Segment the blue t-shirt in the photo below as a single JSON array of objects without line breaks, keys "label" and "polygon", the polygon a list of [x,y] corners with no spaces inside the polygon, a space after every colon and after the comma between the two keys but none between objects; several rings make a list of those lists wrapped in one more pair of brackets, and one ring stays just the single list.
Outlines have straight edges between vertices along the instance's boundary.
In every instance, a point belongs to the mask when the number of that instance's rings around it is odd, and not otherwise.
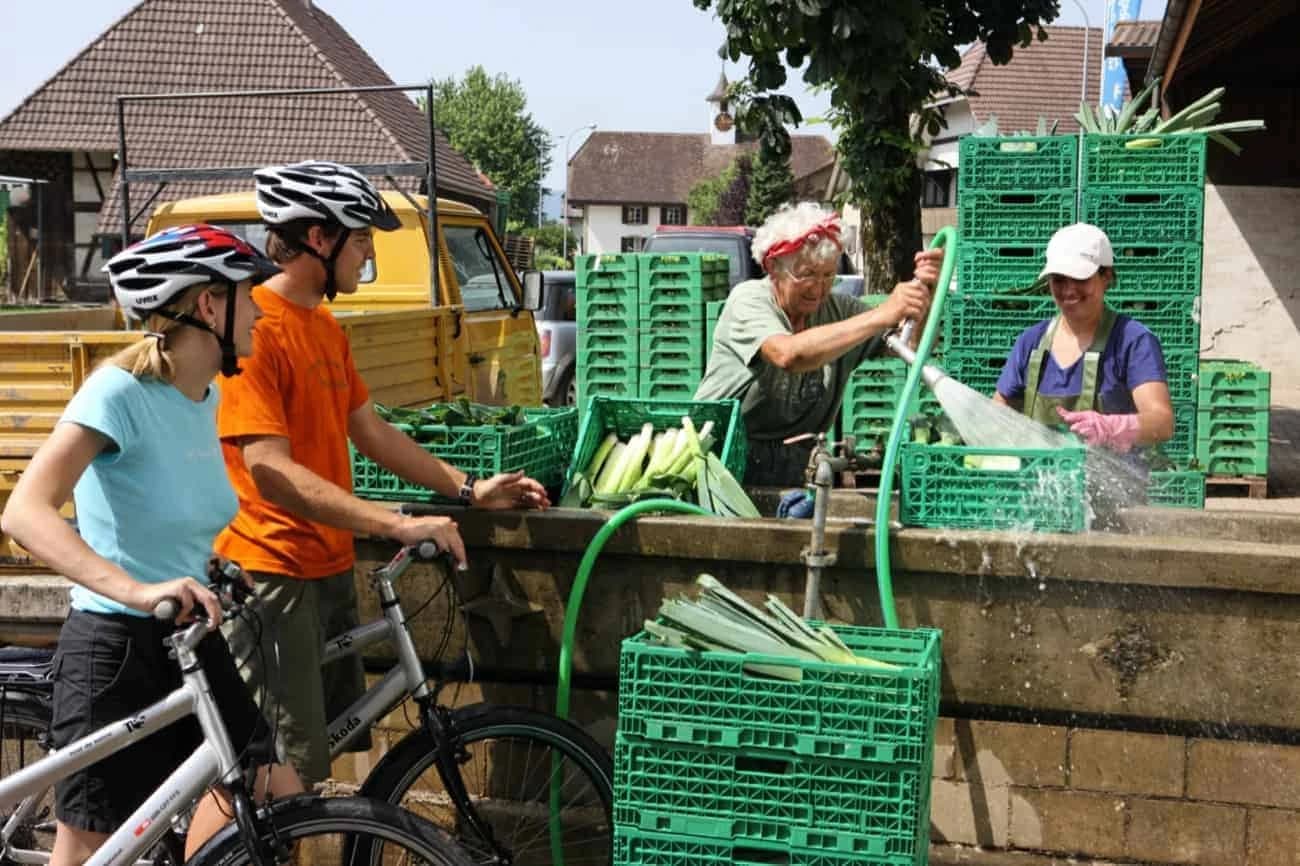
[{"label": "blue t-shirt", "polygon": [[[1159,339],[1139,321],[1118,314],[1099,362],[1097,387],[1103,414],[1131,414],[1137,411],[1132,398],[1133,389],[1148,382],[1168,380]],[[1018,338],[997,382],[997,391],[1010,401],[1024,398],[1028,379],[1030,358],[1053,320],[1049,319],[1025,329]],[[1079,395],[1082,389],[1084,362],[1083,356],[1063,370],[1049,351],[1040,376],[1038,393],[1047,397],[1070,397]]]},{"label": "blue t-shirt", "polygon": [[[106,436],[113,444],[94,458],[73,488],[79,533],[91,548],[141,582],[156,583],[188,575],[206,583],[206,566],[215,536],[234,518],[239,505],[226,473],[215,422],[218,393],[212,385],[201,402],[194,402],[171,384],[152,379],[139,379],[117,366],[106,365],[91,375],[69,403],[59,423],[73,422]],[[71,591],[71,605],[78,610],[146,616],[78,585]]]}]

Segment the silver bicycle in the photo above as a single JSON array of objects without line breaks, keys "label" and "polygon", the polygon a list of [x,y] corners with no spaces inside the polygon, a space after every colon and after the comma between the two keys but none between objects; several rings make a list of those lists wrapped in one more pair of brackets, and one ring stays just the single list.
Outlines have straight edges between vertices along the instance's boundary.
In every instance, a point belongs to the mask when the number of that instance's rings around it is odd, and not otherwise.
[{"label": "silver bicycle", "polygon": [[[46,795],[56,782],[119,751],[192,714],[196,716],[205,740],[87,861],[88,866],[119,866],[144,862],[182,862],[171,829],[174,821],[185,815],[209,787],[220,783],[230,795],[235,820],[206,844],[190,861],[195,866],[285,863],[295,859],[313,863],[382,864],[423,863],[438,866],[469,866],[470,858],[443,830],[390,804],[363,798],[292,797],[255,810],[238,757],[211,693],[195,650],[208,632],[207,622],[200,617],[166,639],[182,672],[182,685],[159,701],[127,718],[110,724],[0,779],[0,814],[8,814],[0,834],[0,863],[48,863],[48,848],[23,848],[53,828]],[[237,611],[233,582],[220,587],[224,605]],[[174,619],[176,603],[165,600],[154,613],[162,620]]]},{"label": "silver bicycle", "polygon": [[[432,561],[441,555],[432,543],[399,549],[390,562],[368,574],[380,601],[382,617],[327,640],[323,656],[326,663],[360,653],[368,647],[388,640],[395,651],[396,665],[328,726],[332,757],[337,757],[357,738],[410,696],[419,723],[382,757],[363,782],[357,794],[404,808],[454,835],[476,864],[523,866],[608,866],[613,860],[613,776],[610,755],[577,725],[527,707],[482,703],[453,709],[440,704],[423,668],[394,584],[415,561]],[[11,696],[4,743],[39,755],[50,715],[30,674],[19,666],[0,676],[0,684]],[[18,838],[36,837],[34,847],[49,847],[48,805],[15,830]]]}]

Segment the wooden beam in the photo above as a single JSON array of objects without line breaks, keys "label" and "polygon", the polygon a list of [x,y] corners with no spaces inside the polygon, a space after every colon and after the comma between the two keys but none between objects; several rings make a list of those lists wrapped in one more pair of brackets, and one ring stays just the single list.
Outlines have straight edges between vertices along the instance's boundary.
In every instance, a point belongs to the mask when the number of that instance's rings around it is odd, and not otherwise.
[{"label": "wooden beam", "polygon": [[1165,117],[1170,113],[1163,94],[1167,94],[1172,84],[1180,59],[1196,20],[1203,0],[1190,0],[1173,48],[1162,72],[1162,101]]}]

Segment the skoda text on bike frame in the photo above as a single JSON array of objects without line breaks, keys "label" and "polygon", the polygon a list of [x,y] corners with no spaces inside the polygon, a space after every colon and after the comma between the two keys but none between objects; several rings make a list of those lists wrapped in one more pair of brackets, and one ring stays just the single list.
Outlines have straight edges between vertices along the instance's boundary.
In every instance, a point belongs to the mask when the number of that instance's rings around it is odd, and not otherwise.
[{"label": "skoda text on bike frame", "polygon": [[409,695],[419,699],[427,698],[431,692],[413,640],[406,628],[405,618],[391,580],[403,573],[413,559],[429,560],[438,554],[436,547],[427,542],[417,548],[403,547],[387,566],[374,572],[372,578],[378,590],[383,619],[361,625],[326,641],[321,666],[355,654],[376,643],[391,640],[397,651],[398,664],[338,717],[329,723],[328,735],[331,757],[337,757],[351,741],[369,729],[372,724]]},{"label": "skoda text on bike frame", "polygon": [[[58,781],[117,752],[192,714],[196,715],[205,739],[190,757],[185,760],[106,841],[86,862],[86,866],[114,866],[136,862],[170,827],[172,818],[189,808],[219,779],[231,785],[241,782],[242,774],[236,755],[194,650],[209,631],[206,622],[197,622],[167,640],[176,651],[183,678],[181,686],[156,703],[54,751],[45,758],[0,780],[0,813],[26,799],[5,824],[2,838],[7,840],[35,807],[39,795]],[[44,859],[30,859],[14,851],[7,855],[16,862],[43,863]]]}]

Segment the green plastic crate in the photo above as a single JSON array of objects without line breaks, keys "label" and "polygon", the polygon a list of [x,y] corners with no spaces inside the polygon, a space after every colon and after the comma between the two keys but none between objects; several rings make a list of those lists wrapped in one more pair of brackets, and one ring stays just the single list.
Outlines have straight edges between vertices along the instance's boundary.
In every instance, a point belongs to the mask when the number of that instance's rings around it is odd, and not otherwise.
[{"label": "green plastic crate", "polygon": [[1171,347],[1163,350],[1168,386],[1172,403],[1176,405],[1198,404],[1198,387],[1199,347]]},{"label": "green plastic crate", "polygon": [[728,470],[739,481],[743,480],[748,444],[738,401],[733,399],[713,401],[675,400],[653,400],[636,397],[639,370],[631,370],[632,394],[626,397],[578,394],[584,406],[575,449],[565,479],[566,492],[576,471],[587,466],[599,445],[608,433],[614,432],[624,441],[632,435],[638,433],[646,422],[651,422],[656,432],[679,426],[682,415],[689,415],[698,429],[707,421],[714,421],[714,451]]},{"label": "green plastic crate", "polygon": [[708,354],[712,351],[714,339],[714,333],[717,322],[725,305],[725,300],[707,302],[705,309],[705,334],[706,362]]},{"label": "green plastic crate", "polygon": [[638,312],[638,292],[635,286],[614,288],[604,288],[576,292],[576,311],[579,331],[597,325],[613,329],[624,328],[634,331]]},{"label": "green plastic crate", "polygon": [[1197,438],[1209,441],[1266,441],[1269,436],[1269,426],[1270,414],[1269,410],[1248,410],[1219,409],[1199,411],[1197,417]]},{"label": "green plastic crate", "polygon": [[1200,339],[1200,296],[1147,298],[1113,297],[1107,291],[1106,304],[1117,312],[1136,320],[1153,332],[1159,338],[1163,352],[1183,351],[1199,353]]},{"label": "green plastic crate", "polygon": [[[1088,508],[1084,447],[1036,450],[982,448],[905,443],[902,450],[902,480],[900,486],[900,521],[909,526],[1045,532],[1082,532],[1088,528]],[[970,468],[965,458],[1017,458],[1018,469]]]},{"label": "green plastic crate", "polygon": [[[815,662],[752,653],[698,652],[663,646],[643,632],[621,642],[618,721],[620,737],[677,745],[749,750],[821,759],[928,768],[933,760],[933,739],[940,691],[941,633],[934,629],[891,629],[835,625],[834,631],[854,653],[898,665],[893,669]],[[754,674],[747,666],[760,663],[790,668],[801,673],[799,681]]]},{"label": "green plastic crate", "polygon": [[1073,187],[1077,182],[1077,162],[1078,140],[1077,136],[1026,136],[992,137],[966,136],[960,139],[958,180],[959,196],[969,190],[1030,189],[1055,189]]},{"label": "green plastic crate", "polygon": [[995,241],[1037,243],[1046,243],[1055,231],[1076,221],[1075,192],[1073,188],[1052,190],[1003,190],[999,191],[972,189],[958,196],[959,235],[965,241]]},{"label": "green plastic crate", "polygon": [[637,257],[641,279],[652,275],[658,277],[663,285],[672,284],[675,279],[680,284],[689,284],[700,279],[729,274],[730,258],[726,254],[697,251],[691,252],[650,253],[642,253]]},{"label": "green plastic crate", "polygon": [[1005,356],[1010,354],[1016,340],[1025,329],[1057,314],[1058,310],[1051,296],[1040,294],[971,294],[963,291],[949,297],[944,313],[944,346],[947,353],[971,349],[983,352],[1002,349]]},{"label": "green plastic crate", "polygon": [[618,357],[632,366],[638,366],[639,348],[636,331],[623,328],[614,329],[590,328],[578,331],[577,342],[577,356],[579,367],[588,359],[599,357]]},{"label": "green plastic crate", "polygon": [[1196,458],[1199,465],[1203,467],[1208,474],[1226,476],[1268,476],[1269,442],[1265,440],[1252,442],[1230,441],[1213,441],[1201,440],[1197,442]]},{"label": "green plastic crate", "polygon": [[704,322],[698,324],[692,323],[685,327],[673,328],[642,329],[639,333],[638,341],[640,353],[645,356],[661,352],[690,355],[695,358],[701,356],[704,346]]},{"label": "green plastic crate", "polygon": [[580,405],[591,396],[634,398],[638,395],[638,367],[624,364],[593,364],[589,362],[578,367],[577,374],[577,398]]},{"label": "green plastic crate", "polygon": [[641,329],[656,328],[663,325],[698,326],[702,327],[706,317],[706,302],[698,299],[688,299],[678,296],[658,297],[651,300],[641,300],[637,307],[637,312]]},{"label": "green plastic crate", "polygon": [[1198,470],[1165,470],[1150,472],[1147,490],[1148,504],[1155,506],[1200,509],[1204,508],[1205,494],[1205,472]]},{"label": "green plastic crate", "polygon": [[637,396],[643,399],[689,401],[697,391],[700,377],[695,377],[693,381],[665,381],[657,379],[647,379],[643,377],[639,381]]},{"label": "green plastic crate", "polygon": [[[1206,135],[1200,134],[1131,135],[1089,134],[1084,137],[1082,183],[1085,190],[1100,187],[1134,187],[1203,186],[1205,179]],[[1134,140],[1155,143],[1154,147],[1130,148],[1126,145]]]},{"label": "green plastic crate", "polygon": [[636,253],[623,253],[619,254],[588,254],[575,256],[575,288],[580,292],[592,284],[593,280],[602,281],[607,285],[630,287],[634,289],[639,285],[640,263]]},{"label": "green plastic crate", "polygon": [[1134,189],[1114,188],[1084,189],[1080,221],[1095,224],[1104,231],[1113,244],[1157,244],[1202,241],[1204,194],[1199,186],[1161,189]]},{"label": "green plastic crate", "polygon": [[1013,290],[1027,288],[1035,283],[1045,263],[1046,249],[1046,238],[1039,238],[1037,242],[1013,243],[968,241],[963,237],[957,251],[958,285],[963,295],[994,294],[1006,294]]},{"label": "green plastic crate", "polygon": [[[461,470],[485,478],[502,472],[523,471],[550,489],[556,489],[564,479],[561,469],[567,464],[563,456],[572,452],[578,433],[578,413],[576,408],[542,408],[525,408],[525,423],[517,426],[450,427],[442,425],[422,425],[417,432],[431,441],[419,442],[425,450]],[[353,492],[361,498],[415,502],[453,502],[427,489],[408,483],[354,449],[352,456]],[[395,424],[402,431],[413,435],[417,430],[409,425]]]},{"label": "green plastic crate", "polygon": [[1009,355],[1011,346],[995,352],[977,351],[964,348],[946,350],[943,360],[937,364],[954,379],[973,389],[982,395],[990,396],[996,391],[996,384]]},{"label": "green plastic crate", "polygon": [[1186,463],[1195,458],[1197,430],[1197,406],[1195,400],[1171,401],[1174,417],[1174,432],[1172,438],[1158,447],[1170,459],[1178,463]]},{"label": "green plastic crate", "polygon": [[1207,360],[1200,363],[1197,390],[1201,410],[1215,411],[1221,409],[1266,411],[1270,406],[1271,384],[1271,373],[1248,362],[1225,360]]},{"label": "green plastic crate", "polygon": [[1187,298],[1199,296],[1201,292],[1202,262],[1202,246],[1198,243],[1173,243],[1169,244],[1132,244],[1115,247],[1115,281],[1107,291],[1107,299],[1134,298],[1138,299]]},{"label": "green plastic crate", "polygon": [[708,746],[700,747],[645,741],[619,735],[615,750],[615,823],[619,826],[690,836],[774,844],[911,863],[929,843],[928,808],[921,795],[928,787],[929,766],[852,762]]},{"label": "green plastic crate", "polygon": [[[867,860],[858,855],[846,855],[823,850],[795,848],[791,846],[742,842],[723,839],[644,832],[634,828],[615,825],[614,866],[772,866],[777,863],[781,866],[911,866],[897,861]],[[912,862],[919,865],[927,861],[919,859]]]}]

